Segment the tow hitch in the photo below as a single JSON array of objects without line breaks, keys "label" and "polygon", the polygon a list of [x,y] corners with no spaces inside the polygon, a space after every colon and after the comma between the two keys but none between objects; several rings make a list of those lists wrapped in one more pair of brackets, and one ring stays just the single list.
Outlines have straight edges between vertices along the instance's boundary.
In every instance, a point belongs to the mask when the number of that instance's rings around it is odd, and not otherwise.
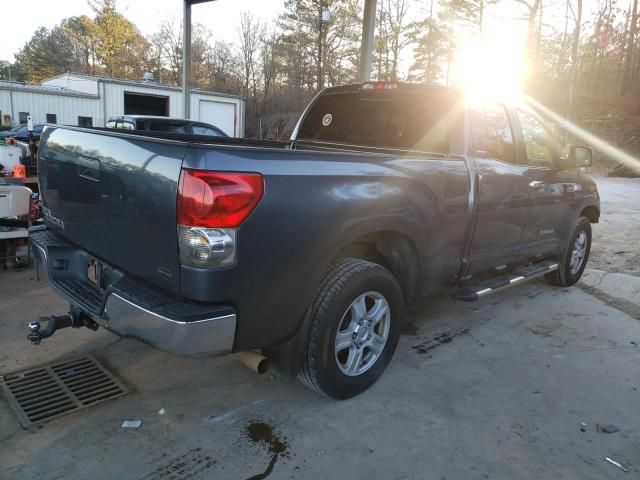
[{"label": "tow hitch", "polygon": [[41,332],[41,325],[39,321],[35,321],[29,322],[28,327],[30,331],[27,338],[32,344],[37,345],[44,339],[51,336],[59,329],[71,327],[74,328],[86,327],[92,330],[96,330],[100,327],[96,322],[83,312],[73,309],[66,315],[58,316],[43,317],[47,322],[47,327]]}]

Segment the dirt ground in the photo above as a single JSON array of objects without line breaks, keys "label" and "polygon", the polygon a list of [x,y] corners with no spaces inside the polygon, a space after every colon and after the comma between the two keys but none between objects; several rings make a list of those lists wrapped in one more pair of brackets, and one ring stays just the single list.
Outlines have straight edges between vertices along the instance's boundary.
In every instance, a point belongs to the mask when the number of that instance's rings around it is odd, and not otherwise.
[{"label": "dirt ground", "polygon": [[[376,386],[352,400],[337,403],[269,373],[259,377],[231,357],[200,360],[175,358],[131,340],[121,340],[104,331],[62,330],[36,348],[25,341],[27,322],[41,315],[64,312],[67,305],[42,282],[37,282],[33,271],[0,273],[0,374],[88,353],[95,356],[129,388],[128,395],[29,429],[21,429],[6,401],[0,397],[0,480],[108,479],[112,478],[158,480],[345,478],[361,479],[597,479],[640,478],[640,274],[640,240],[640,180],[597,178],[604,206],[600,224],[594,226],[594,250],[583,282],[572,288],[554,288],[541,279],[469,305],[441,296],[419,303],[408,311],[408,323],[392,363]],[[142,420],[141,428],[132,431],[120,428],[124,419]],[[608,457],[622,464],[627,474],[604,459]],[[620,429],[614,433],[603,433],[602,425]]]}]

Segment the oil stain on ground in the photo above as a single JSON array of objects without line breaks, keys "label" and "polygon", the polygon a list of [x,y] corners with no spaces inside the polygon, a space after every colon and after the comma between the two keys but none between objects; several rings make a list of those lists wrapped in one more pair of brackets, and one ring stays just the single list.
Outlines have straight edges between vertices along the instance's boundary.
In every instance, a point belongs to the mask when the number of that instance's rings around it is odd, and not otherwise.
[{"label": "oil stain on ground", "polygon": [[147,475],[141,478],[141,480],[189,480],[197,477],[200,478],[203,473],[218,462],[200,448],[195,448],[184,453],[159,466],[153,471]]},{"label": "oil stain on ground", "polygon": [[428,352],[438,346],[444,344],[451,342],[455,337],[469,333],[469,327],[458,327],[442,331],[437,333],[423,342],[412,346],[417,352],[423,354]]},{"label": "oil stain on ground", "polygon": [[265,448],[271,455],[271,459],[266,469],[263,473],[257,474],[248,478],[247,480],[261,480],[267,478],[273,471],[275,464],[279,457],[287,456],[287,450],[288,446],[285,440],[281,440],[274,432],[273,428],[269,424],[258,421],[250,421],[246,427],[246,435],[253,444]]}]

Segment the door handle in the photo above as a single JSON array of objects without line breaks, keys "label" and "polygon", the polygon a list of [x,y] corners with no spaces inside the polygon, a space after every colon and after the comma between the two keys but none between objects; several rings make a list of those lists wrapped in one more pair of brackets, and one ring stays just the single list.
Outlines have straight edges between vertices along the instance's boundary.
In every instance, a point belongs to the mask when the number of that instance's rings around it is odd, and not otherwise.
[{"label": "door handle", "polygon": [[543,181],[530,181],[528,185],[531,190],[537,191],[544,190],[545,185]]},{"label": "door handle", "polygon": [[483,175],[479,174],[476,174],[476,180],[475,184],[476,188],[476,194],[480,195],[482,192]]}]

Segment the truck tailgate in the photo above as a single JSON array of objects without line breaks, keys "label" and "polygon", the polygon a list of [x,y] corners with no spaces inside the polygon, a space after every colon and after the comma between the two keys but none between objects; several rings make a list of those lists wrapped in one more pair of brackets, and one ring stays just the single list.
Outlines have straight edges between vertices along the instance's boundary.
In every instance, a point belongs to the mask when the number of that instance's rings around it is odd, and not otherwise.
[{"label": "truck tailgate", "polygon": [[177,188],[186,144],[131,136],[71,128],[48,127],[42,135],[39,163],[40,186],[46,225],[100,260],[133,275],[142,277],[174,293],[179,293],[180,272],[176,228],[176,206]]}]

